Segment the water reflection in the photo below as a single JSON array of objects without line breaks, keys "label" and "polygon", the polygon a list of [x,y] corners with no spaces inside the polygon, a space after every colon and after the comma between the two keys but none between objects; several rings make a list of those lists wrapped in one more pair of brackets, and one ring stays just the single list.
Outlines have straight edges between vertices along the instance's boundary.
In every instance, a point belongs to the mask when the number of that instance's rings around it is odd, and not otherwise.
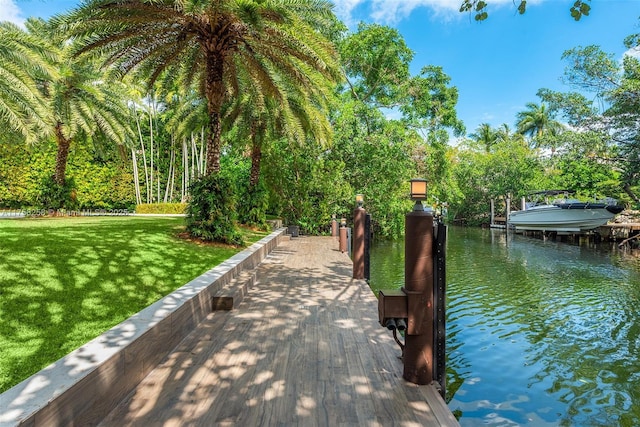
[{"label": "water reflection", "polygon": [[[607,246],[582,246],[538,240],[499,231],[450,227],[447,246],[448,302],[447,314],[448,390],[449,407],[461,413],[462,426],[490,425],[633,426],[640,425],[640,361],[640,315],[637,309],[640,296],[640,262],[638,258]],[[371,283],[374,288],[400,287],[403,281],[403,242],[378,243],[372,252]]]}]

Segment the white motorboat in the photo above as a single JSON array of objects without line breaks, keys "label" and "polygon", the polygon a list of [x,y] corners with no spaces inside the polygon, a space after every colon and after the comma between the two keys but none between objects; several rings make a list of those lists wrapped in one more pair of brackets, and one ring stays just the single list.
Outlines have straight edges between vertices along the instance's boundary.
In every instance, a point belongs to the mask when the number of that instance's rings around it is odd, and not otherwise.
[{"label": "white motorboat", "polygon": [[[525,231],[529,230],[538,231],[550,231],[562,233],[580,233],[595,229],[605,224],[624,209],[611,199],[597,202],[586,202],[568,198],[570,192],[566,190],[549,190],[531,194],[535,199],[526,204],[526,209],[519,211],[514,211],[510,213],[508,222],[518,230]],[[548,197],[562,195],[563,197],[557,198],[550,202]]]}]

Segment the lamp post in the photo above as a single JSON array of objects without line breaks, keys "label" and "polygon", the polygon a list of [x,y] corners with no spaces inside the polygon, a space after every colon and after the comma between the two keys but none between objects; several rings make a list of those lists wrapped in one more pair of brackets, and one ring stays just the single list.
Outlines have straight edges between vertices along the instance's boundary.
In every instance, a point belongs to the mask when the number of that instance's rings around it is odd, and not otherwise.
[{"label": "lamp post", "polygon": [[412,179],[410,197],[415,203],[412,211],[405,215],[405,284],[402,290],[407,296],[407,314],[408,318],[404,352],[404,368],[403,377],[410,382],[423,385],[433,382],[433,366],[434,330],[433,255],[433,216],[430,209],[425,211],[421,202],[427,198],[427,184],[425,179]]},{"label": "lamp post", "polygon": [[[434,219],[431,208],[424,209],[421,202],[427,198],[427,189],[426,180],[414,178],[411,182],[411,199],[415,202],[413,210],[405,215],[405,283],[401,290],[379,290],[378,307],[379,321],[381,325],[393,331],[394,338],[402,350],[403,356],[403,378],[418,385],[437,384],[442,397],[445,397],[446,377],[445,352],[446,338],[445,311],[446,289],[446,226],[439,218],[434,229]],[[397,337],[397,331],[404,331],[405,339],[404,345]]]},{"label": "lamp post", "polygon": [[356,207],[354,211],[353,244],[353,279],[365,279],[365,220],[366,212],[364,208],[363,209],[364,198],[362,194],[357,194],[355,198],[356,202]]},{"label": "lamp post", "polygon": [[424,208],[422,204],[422,200],[426,200],[427,196],[427,180],[419,178],[415,178],[410,180],[410,197],[415,203],[413,209],[415,211],[424,211]]}]

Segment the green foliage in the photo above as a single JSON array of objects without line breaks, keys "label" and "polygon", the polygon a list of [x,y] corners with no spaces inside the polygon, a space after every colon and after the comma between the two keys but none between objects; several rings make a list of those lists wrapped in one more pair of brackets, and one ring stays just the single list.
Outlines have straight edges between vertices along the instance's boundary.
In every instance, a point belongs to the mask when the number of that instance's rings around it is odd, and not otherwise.
[{"label": "green foliage", "polygon": [[592,1],[590,0],[576,0],[570,9],[570,13],[574,20],[578,21],[584,16],[588,16],[592,7],[585,1]]},{"label": "green foliage", "polygon": [[[249,80],[257,93],[268,94],[278,101],[288,100],[287,91],[293,87],[303,100],[324,98],[326,84],[315,84],[323,80],[334,81],[341,78],[334,47],[317,29],[324,25],[333,25],[335,19],[330,1],[294,0],[285,3],[258,1],[210,1],[128,2],[92,0],[84,3],[68,15],[53,18],[58,30],[75,40],[76,53],[92,53],[122,74],[132,73],[152,85],[159,80],[167,88],[179,80],[183,90],[197,89],[202,99],[206,99],[209,119],[207,147],[207,174],[218,173],[220,169],[222,115],[225,102],[237,98]],[[202,25],[202,22],[211,22],[213,16],[219,25]],[[232,28],[242,28],[242,31],[231,31]]]},{"label": "green foliage", "polygon": [[414,54],[406,45],[398,30],[377,24],[370,24],[360,23],[357,32],[346,37],[339,46],[343,60],[343,66],[348,77],[353,80],[350,84],[356,98],[363,102],[380,106],[391,107],[404,90],[403,84],[409,79],[409,66]]},{"label": "green foliage", "polygon": [[38,84],[38,79],[51,78],[56,74],[47,62],[51,54],[41,39],[28,34],[15,24],[8,22],[0,22],[0,122],[3,126],[3,134],[12,133],[15,138],[23,139],[29,142],[35,142],[46,127],[44,116],[46,115],[44,98]]},{"label": "green foliage", "polygon": [[578,126],[586,120],[596,115],[598,111],[592,100],[588,100],[584,95],[576,92],[562,93],[543,88],[538,91],[537,95],[548,105],[551,112],[560,114],[567,123],[572,126]]},{"label": "green foliage", "polygon": [[252,187],[248,188],[243,199],[245,201],[243,204],[243,208],[239,210],[239,215],[241,223],[262,229],[267,230],[269,226],[266,221],[266,215],[269,204],[269,195],[263,180],[261,180],[258,184]]},{"label": "green foliage", "polygon": [[497,142],[488,153],[483,148],[461,147],[454,151],[452,158],[452,176],[456,183],[455,187],[449,187],[443,198],[449,203],[449,213],[459,222],[470,225],[478,225],[489,222],[490,199],[503,199],[509,194],[513,197],[519,197],[529,192],[543,170],[542,165],[538,163],[536,155],[523,141],[516,139]]},{"label": "green foliage", "polygon": [[457,118],[456,109],[458,98],[458,89],[454,86],[449,86],[451,78],[439,66],[426,66],[421,69],[420,74],[411,78],[408,82],[403,101],[399,108],[403,115],[403,119],[412,127],[427,130],[430,134],[445,127],[451,128],[455,136],[461,136],[465,131],[464,124]]},{"label": "green foliage", "polygon": [[303,147],[282,139],[270,143],[264,157],[264,173],[265,183],[270,190],[269,204],[270,212],[282,218],[286,224],[299,225],[305,234],[320,234],[328,232],[332,214],[343,215],[350,211],[347,206],[353,209],[353,197],[355,193],[343,178],[344,164],[328,155],[323,147],[312,140],[308,140]]},{"label": "green foliage", "polygon": [[139,214],[185,214],[187,210],[187,203],[148,203],[146,204],[142,204],[136,205],[135,213]]},{"label": "green foliage", "polygon": [[58,210],[62,208],[70,209],[74,209],[76,204],[75,183],[73,179],[66,179],[64,185],[58,184],[53,176],[44,178],[40,186],[40,193],[37,200],[39,206],[46,209]]},{"label": "green foliage", "polygon": [[269,190],[262,178],[252,189],[249,184],[250,179],[251,159],[245,156],[240,152],[241,146],[238,146],[236,150],[230,149],[221,159],[221,174],[225,176],[228,182],[232,183],[233,187],[233,191],[237,196],[237,209],[239,223],[265,230],[269,229],[266,222],[267,212],[269,209]]},{"label": "green foliage", "polygon": [[456,185],[448,187],[444,195],[449,205],[449,210],[450,219],[462,224],[477,225],[487,221],[490,210],[489,207],[490,199],[486,185],[489,178],[484,173],[483,161],[485,154],[477,151],[460,149],[452,159],[454,163],[452,173]]},{"label": "green foliage", "polygon": [[214,174],[197,179],[190,186],[191,198],[188,204],[186,222],[188,232],[193,236],[203,240],[235,245],[243,245],[243,240],[236,224],[237,219],[235,194],[233,185],[229,179],[220,174]]},{"label": "green foliage", "polygon": [[[599,133],[605,144],[616,148],[617,157],[603,157],[601,161],[615,165],[620,171],[620,186],[631,200],[640,204],[640,196],[638,196],[638,185],[640,181],[640,139],[638,129],[640,101],[640,61],[630,55],[625,55],[621,64],[612,54],[605,53],[597,46],[577,47],[562,54],[569,64],[565,70],[564,79],[572,86],[594,94],[600,99],[606,100],[608,105],[602,114],[591,114],[579,122],[579,128]],[[639,39],[636,34],[625,38],[625,45],[630,48],[635,48]]]},{"label": "green foliage", "polygon": [[[68,182],[73,182],[73,187],[69,191],[74,194],[73,205],[65,206],[67,208],[88,209],[130,209],[135,203],[132,172],[113,154],[106,159],[96,159],[89,147],[74,147],[72,151],[68,171]],[[55,190],[50,185],[50,176],[55,160],[55,146],[52,144],[30,147],[20,144],[0,144],[0,207],[20,208],[25,207],[47,207],[40,203],[39,198],[42,194],[47,195],[46,200],[50,200],[51,192]],[[51,204],[50,208],[55,208],[56,204]]]},{"label": "green foliage", "polygon": [[[461,12],[474,13],[474,19],[477,21],[485,21],[488,17],[487,8],[491,2],[491,0],[462,0],[459,10]],[[592,0],[575,0],[575,1],[569,10],[571,17],[578,22],[584,16],[588,16],[592,7],[588,4]],[[521,15],[525,14],[527,7],[527,0],[514,0],[513,2],[516,7],[519,14]]]},{"label": "green foliage", "polygon": [[407,196],[408,192],[408,180],[414,177],[416,170],[416,158],[410,154],[420,155],[418,150],[421,146],[421,140],[417,134],[396,121],[387,121],[373,112],[367,120],[376,130],[373,135],[366,136],[353,132],[359,119],[355,116],[342,115],[339,120],[340,127],[330,154],[331,159],[344,165],[344,179],[352,189],[352,193],[341,207],[339,214],[352,213],[355,193],[362,193],[365,198],[365,207],[372,216],[372,224],[377,235],[388,237],[398,237],[404,233],[404,215],[410,207]]}]

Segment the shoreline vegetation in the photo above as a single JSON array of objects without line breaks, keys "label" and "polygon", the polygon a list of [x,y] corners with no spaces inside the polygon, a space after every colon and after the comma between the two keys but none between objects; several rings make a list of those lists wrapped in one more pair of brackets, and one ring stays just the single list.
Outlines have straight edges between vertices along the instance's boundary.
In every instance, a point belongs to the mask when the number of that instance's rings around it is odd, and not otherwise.
[{"label": "shoreline vegetation", "polygon": [[[184,219],[179,217],[102,216],[98,217],[65,217],[5,220],[0,223],[0,349],[0,393],[13,386],[203,273],[237,253],[244,248],[218,244],[205,244],[184,238]],[[242,233],[247,244],[257,241],[269,233],[242,228]]]}]

